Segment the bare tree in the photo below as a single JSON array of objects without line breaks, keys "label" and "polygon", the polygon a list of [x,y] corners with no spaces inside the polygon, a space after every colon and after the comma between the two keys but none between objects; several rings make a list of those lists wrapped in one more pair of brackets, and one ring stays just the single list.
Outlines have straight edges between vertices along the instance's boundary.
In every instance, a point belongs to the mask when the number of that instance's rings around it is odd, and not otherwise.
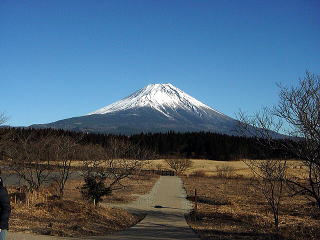
[{"label": "bare tree", "polygon": [[78,150],[79,150],[77,140],[67,136],[62,135],[60,136],[51,136],[49,141],[51,142],[50,147],[51,157],[53,161],[52,163],[56,168],[54,173],[52,177],[57,184],[60,198],[63,198],[65,186],[71,174],[71,164],[75,157]]},{"label": "bare tree", "polygon": [[166,159],[165,161],[174,172],[178,175],[182,174],[192,166],[192,161],[189,159]]},{"label": "bare tree", "polygon": [[95,150],[95,157],[90,157],[84,161],[84,176],[85,184],[82,189],[82,192],[84,196],[97,202],[101,201],[101,197],[112,193],[112,191],[118,190],[124,188],[123,180],[135,174],[139,174],[142,168],[148,163],[147,159],[151,159],[152,153],[148,150],[126,140],[120,140],[116,138],[110,139],[106,148],[102,148],[101,146],[96,146],[92,145],[91,148]]},{"label": "bare tree", "polygon": [[[268,148],[277,148],[282,151],[301,159],[304,166],[301,170],[300,174],[293,176],[287,175],[286,181],[294,192],[294,194],[302,194],[308,198],[316,202],[320,209],[320,76],[306,72],[305,77],[299,81],[298,86],[288,87],[280,86],[280,99],[277,105],[271,109],[267,109],[262,112],[250,117],[244,114],[240,114],[240,120],[245,123],[242,126],[245,131],[251,131],[251,136],[256,136],[258,141],[263,144]],[[274,133],[284,133],[291,137],[285,141],[279,141],[275,138],[281,136]],[[261,135],[253,134],[251,124],[255,127],[253,131],[257,132]]]},{"label": "bare tree", "polygon": [[8,118],[4,113],[0,113],[0,126],[4,124],[6,121],[7,123]]},{"label": "bare tree", "polygon": [[258,188],[265,198],[270,208],[273,215],[274,223],[277,231],[279,227],[279,214],[281,206],[281,201],[284,195],[284,186],[286,178],[287,166],[287,162],[283,160],[275,159],[269,160],[246,160],[245,162],[249,167],[255,175],[255,179],[253,181],[255,187]]},{"label": "bare tree", "polygon": [[[4,144],[8,134],[8,131],[5,129],[0,129],[0,160],[4,157],[5,153],[3,147]],[[0,113],[0,128],[7,120],[7,118],[4,113]]]},{"label": "bare tree", "polygon": [[287,88],[283,87],[281,88],[279,105],[274,108],[274,114],[285,121],[290,127],[290,135],[298,139],[296,144],[290,146],[290,151],[294,153],[299,159],[303,159],[303,163],[307,171],[305,176],[295,176],[295,178],[289,178],[288,181],[293,190],[297,193],[303,194],[316,200],[318,206],[320,209],[320,77],[307,72],[305,78],[300,81],[298,87]]},{"label": "bare tree", "polygon": [[47,136],[37,136],[33,133],[25,134],[17,128],[12,135],[10,140],[6,144],[6,151],[10,158],[10,167],[28,186],[29,190],[36,190],[40,188],[49,178],[51,166],[51,161],[50,152],[51,142]]}]

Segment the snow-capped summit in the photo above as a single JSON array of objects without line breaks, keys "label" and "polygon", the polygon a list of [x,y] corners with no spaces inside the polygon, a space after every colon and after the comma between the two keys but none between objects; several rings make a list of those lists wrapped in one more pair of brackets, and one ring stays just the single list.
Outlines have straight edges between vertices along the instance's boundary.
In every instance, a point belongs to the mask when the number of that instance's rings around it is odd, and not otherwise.
[{"label": "snow-capped summit", "polygon": [[119,111],[145,107],[149,107],[158,111],[167,117],[172,118],[172,111],[177,111],[175,110],[181,109],[192,112],[200,117],[207,114],[207,110],[216,111],[214,112],[220,113],[201,102],[192,97],[178,88],[169,83],[165,84],[151,84],[135,92],[131,95],[119,101],[90,113],[87,115],[98,114],[105,114]]}]

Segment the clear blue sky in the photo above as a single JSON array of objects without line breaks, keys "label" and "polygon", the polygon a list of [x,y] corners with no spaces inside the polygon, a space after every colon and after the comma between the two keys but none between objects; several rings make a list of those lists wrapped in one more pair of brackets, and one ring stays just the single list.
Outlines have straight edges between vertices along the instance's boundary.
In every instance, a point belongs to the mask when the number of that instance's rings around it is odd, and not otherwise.
[{"label": "clear blue sky", "polygon": [[0,112],[5,112],[10,118],[7,124],[24,126],[36,123],[46,123],[70,117],[83,115],[120,99],[150,83],[170,83],[210,106],[232,117],[241,109],[251,112],[257,111],[263,106],[269,106],[277,102],[278,89],[276,83],[294,85],[303,76],[306,69],[320,75],[320,0],[268,0],[242,1],[186,0],[129,0],[125,1],[81,0],[0,0]]}]

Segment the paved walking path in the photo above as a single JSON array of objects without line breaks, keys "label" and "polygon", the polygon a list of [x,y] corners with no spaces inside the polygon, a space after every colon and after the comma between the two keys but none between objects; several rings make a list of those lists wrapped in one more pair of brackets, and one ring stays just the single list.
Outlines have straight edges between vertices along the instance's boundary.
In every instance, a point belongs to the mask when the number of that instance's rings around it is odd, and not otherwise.
[{"label": "paved walking path", "polygon": [[[139,197],[137,200],[129,204],[111,205],[114,206],[121,207],[133,212],[148,214],[141,222],[127,230],[116,233],[111,235],[95,237],[86,237],[81,239],[96,240],[176,240],[182,239],[195,240],[200,240],[185,221],[184,214],[188,212],[192,207],[189,202],[185,199],[186,195],[182,187],[182,184],[180,178],[173,176],[161,176],[154,186],[150,194]],[[61,240],[63,239],[70,240],[75,238],[62,238],[46,236],[42,236],[22,233],[10,233],[8,240]]]}]

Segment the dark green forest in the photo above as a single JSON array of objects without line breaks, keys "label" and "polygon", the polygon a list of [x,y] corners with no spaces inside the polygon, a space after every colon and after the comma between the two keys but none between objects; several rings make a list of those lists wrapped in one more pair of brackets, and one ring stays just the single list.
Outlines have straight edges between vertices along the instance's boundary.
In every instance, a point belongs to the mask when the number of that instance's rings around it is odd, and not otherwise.
[{"label": "dark green forest", "polygon": [[116,138],[133,143],[154,152],[154,158],[199,158],[225,161],[232,160],[238,160],[244,158],[256,159],[279,158],[289,158],[293,157],[276,146],[287,144],[287,140],[282,140],[274,141],[271,148],[267,140],[244,137],[224,135],[215,133],[207,132],[179,133],[171,131],[166,133],[143,133],[129,136],[108,134],[82,133],[78,132],[52,129],[12,128],[0,128],[1,136],[8,132],[12,132],[19,133],[19,135],[30,136],[33,138],[44,136],[59,136],[61,135],[68,136],[74,139],[80,144],[98,144],[108,149],[108,143],[110,139]]}]

